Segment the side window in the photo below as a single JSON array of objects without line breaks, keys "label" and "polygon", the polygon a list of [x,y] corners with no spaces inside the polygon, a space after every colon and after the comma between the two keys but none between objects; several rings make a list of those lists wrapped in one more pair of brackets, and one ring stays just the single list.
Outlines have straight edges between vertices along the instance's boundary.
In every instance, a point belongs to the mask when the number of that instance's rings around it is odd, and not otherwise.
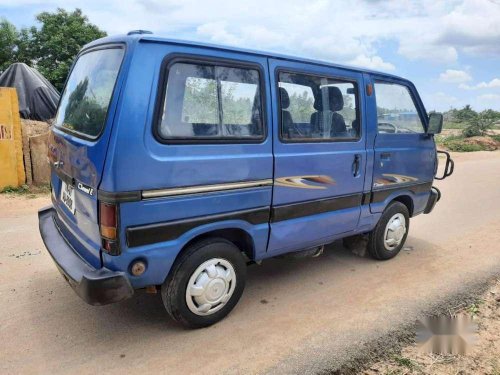
[{"label": "side window", "polygon": [[262,139],[264,135],[261,107],[261,97],[259,72],[254,69],[243,69],[212,65],[185,63],[175,63],[169,68],[162,114],[159,126],[159,133],[162,138],[169,139],[232,139],[236,140],[255,139]]},{"label": "side window", "polygon": [[279,72],[279,88],[281,111],[281,138],[290,141],[304,141],[355,140],[360,138],[360,125],[357,108],[358,98],[358,89],[356,83],[331,78],[304,74]]},{"label": "side window", "polygon": [[378,133],[425,133],[425,129],[422,123],[410,92],[407,87],[402,85],[389,83],[377,82],[375,85],[375,91],[377,106],[377,111]]}]

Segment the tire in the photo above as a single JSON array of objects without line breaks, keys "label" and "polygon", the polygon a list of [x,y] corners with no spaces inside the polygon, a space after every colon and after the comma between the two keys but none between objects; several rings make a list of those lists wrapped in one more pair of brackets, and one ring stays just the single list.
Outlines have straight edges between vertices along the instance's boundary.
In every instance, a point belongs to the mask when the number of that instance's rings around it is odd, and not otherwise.
[{"label": "tire", "polygon": [[190,328],[199,328],[209,326],[221,320],[232,310],[239,300],[244,290],[246,278],[246,262],[240,250],[231,242],[221,238],[210,238],[195,243],[189,246],[175,263],[169,275],[161,288],[161,294],[164,306],[171,317],[184,326]]},{"label": "tire", "polygon": [[[368,243],[368,252],[374,259],[381,260],[387,260],[396,256],[404,245],[409,231],[409,213],[408,208],[403,204],[397,201],[390,203],[381,216],[374,230],[370,233]],[[404,235],[400,228],[404,220]],[[387,229],[391,221],[391,225],[395,230]],[[388,230],[388,238],[386,241],[386,230]]]}]

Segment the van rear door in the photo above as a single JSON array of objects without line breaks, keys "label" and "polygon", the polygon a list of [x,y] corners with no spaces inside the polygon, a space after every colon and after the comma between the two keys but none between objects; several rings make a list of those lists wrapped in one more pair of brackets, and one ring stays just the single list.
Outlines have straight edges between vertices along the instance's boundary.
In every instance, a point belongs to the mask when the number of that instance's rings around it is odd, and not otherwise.
[{"label": "van rear door", "polygon": [[123,60],[125,49],[123,45],[108,45],[83,51],[78,57],[72,69],[61,98],[49,139],[49,159],[52,171],[52,197],[57,213],[58,224],[63,234],[79,254],[88,262],[96,267],[100,266],[99,252],[101,244],[98,221],[97,191],[104,165],[111,131],[111,125],[117,100],[117,84],[119,71]]}]

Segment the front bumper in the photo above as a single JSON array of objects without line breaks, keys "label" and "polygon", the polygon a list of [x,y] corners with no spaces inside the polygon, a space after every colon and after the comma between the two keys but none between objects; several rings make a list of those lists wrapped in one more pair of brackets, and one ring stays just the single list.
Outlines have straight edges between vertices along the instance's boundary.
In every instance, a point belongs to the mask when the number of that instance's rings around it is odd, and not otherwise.
[{"label": "front bumper", "polygon": [[440,199],[441,197],[441,193],[439,189],[433,186],[431,189],[430,195],[426,206],[424,210],[424,214],[427,214],[431,212],[434,208],[436,204]]},{"label": "front bumper", "polygon": [[106,268],[95,269],[81,258],[66,241],[60,232],[55,220],[56,210],[51,206],[42,209],[38,212],[40,233],[46,247],[61,273],[76,293],[86,302],[92,305],[103,305],[121,301],[131,297],[134,291],[129,281],[124,272],[120,272],[112,271]]}]

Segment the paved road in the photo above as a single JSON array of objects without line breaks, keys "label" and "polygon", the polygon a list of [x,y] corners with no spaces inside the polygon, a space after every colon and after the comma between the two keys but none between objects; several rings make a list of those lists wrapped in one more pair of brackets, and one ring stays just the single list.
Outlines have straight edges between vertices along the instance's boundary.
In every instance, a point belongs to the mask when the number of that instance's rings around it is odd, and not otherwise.
[{"label": "paved road", "polygon": [[259,266],[250,266],[247,288],[238,306],[224,321],[207,329],[187,331],[176,326],[164,312],[159,295],[140,294],[123,303],[101,307],[91,307],[82,302],[65,283],[45,251],[37,230],[36,209],[48,202],[47,198],[28,199],[0,197],[0,373],[93,373],[100,371],[111,373],[135,372],[192,373],[313,373],[321,369],[330,368],[356,351],[361,343],[392,330],[399,324],[412,320],[421,309],[500,270],[500,152],[457,155],[455,174],[447,180],[437,183],[444,196],[432,215],[422,215],[412,220],[407,248],[394,260],[382,262],[356,257],[337,244],[331,245],[322,257],[302,260],[270,260]]}]

